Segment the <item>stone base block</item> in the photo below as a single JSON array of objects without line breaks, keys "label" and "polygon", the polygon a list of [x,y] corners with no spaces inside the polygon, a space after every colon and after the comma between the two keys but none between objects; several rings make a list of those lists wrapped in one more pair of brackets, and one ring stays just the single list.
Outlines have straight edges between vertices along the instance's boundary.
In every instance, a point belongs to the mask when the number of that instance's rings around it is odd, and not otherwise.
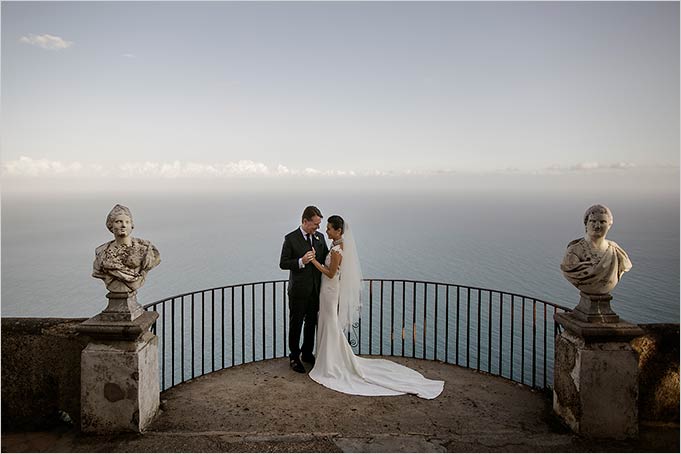
[{"label": "stone base block", "polygon": [[141,315],[134,320],[130,321],[108,321],[103,317],[103,313],[98,314],[79,325],[76,329],[81,333],[91,337],[99,342],[118,341],[134,341],[148,331],[158,317],[158,313],[151,311],[143,311]]},{"label": "stone base block", "polygon": [[620,320],[615,323],[600,323],[584,322],[574,311],[569,313],[558,313],[554,315],[554,319],[569,332],[578,337],[588,344],[599,343],[622,342],[628,342],[634,338],[644,334],[643,330],[639,327],[624,320]]},{"label": "stone base block", "polygon": [[126,341],[102,343],[90,343],[81,353],[81,431],[93,433],[141,432],[157,414],[160,402],[160,393],[158,379],[158,338],[148,331],[135,341]]},{"label": "stone base block", "polygon": [[638,437],[638,356],[627,341],[593,342],[586,343],[583,338],[568,331],[564,331],[556,336],[553,404],[554,412],[575,432],[588,437],[597,438],[625,439]]}]

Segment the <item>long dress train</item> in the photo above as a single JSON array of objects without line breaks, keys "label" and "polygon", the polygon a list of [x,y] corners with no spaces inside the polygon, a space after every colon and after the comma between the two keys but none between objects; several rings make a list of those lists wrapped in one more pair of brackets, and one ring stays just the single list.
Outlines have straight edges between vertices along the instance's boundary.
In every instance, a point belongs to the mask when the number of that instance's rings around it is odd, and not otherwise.
[{"label": "long dress train", "polygon": [[[363,358],[355,355],[344,334],[338,320],[339,282],[341,272],[340,268],[332,280],[322,274],[316,350],[317,354],[315,366],[309,374],[310,378],[328,388],[348,394],[367,396],[386,396],[406,394],[413,394],[426,399],[433,399],[441,393],[444,385],[443,381],[426,379],[417,371],[388,360]],[[331,254],[326,257],[326,266],[329,267]],[[335,246],[331,249],[342,253],[340,246]]]}]

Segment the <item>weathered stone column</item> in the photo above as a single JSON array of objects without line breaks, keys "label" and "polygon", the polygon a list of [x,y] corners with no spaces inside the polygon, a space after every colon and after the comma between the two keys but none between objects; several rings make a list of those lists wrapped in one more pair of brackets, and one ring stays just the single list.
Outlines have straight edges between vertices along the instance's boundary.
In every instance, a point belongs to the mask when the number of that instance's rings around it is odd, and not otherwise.
[{"label": "weathered stone column", "polygon": [[[158,313],[144,311],[136,301],[136,295],[133,291],[131,294],[109,293],[109,308],[124,301],[131,303],[132,311],[107,312],[106,310],[81,324],[78,330],[93,339],[83,351],[81,355],[81,430],[85,432],[106,433],[131,431],[140,432],[151,422],[158,411],[160,400],[158,349],[158,338],[147,330],[158,317]],[[134,313],[140,313],[135,319],[131,319]]]},{"label": "weathered stone column", "polygon": [[644,333],[639,327],[623,321],[612,323],[599,323],[583,322],[570,313],[557,313],[554,318],[565,330],[556,335],[554,376],[553,411],[575,432],[588,437],[622,439],[638,437],[638,357],[629,342]]},{"label": "weathered stone column", "polygon": [[145,311],[137,302],[137,291],[143,284],[148,271],[160,263],[160,257],[155,247],[148,241],[130,237],[130,233],[134,227],[130,210],[117,204],[107,216],[106,226],[114,235],[115,239],[96,248],[92,276],[104,280],[108,291],[108,305],[102,312],[79,325],[78,331],[89,336],[93,339],[81,353],[81,431],[97,433],[140,432],[146,428],[158,412],[160,400],[158,349],[158,338],[148,330],[158,317],[158,313]]},{"label": "weathered stone column", "polygon": [[572,312],[554,314],[554,319],[564,330],[556,334],[554,374],[553,410],[575,432],[588,437],[622,439],[638,437],[638,357],[629,342],[635,337],[642,335],[643,331],[637,326],[622,320],[611,308],[611,292],[621,277],[632,265],[625,251],[617,243],[604,239],[613,222],[612,212],[604,205],[593,205],[584,214],[585,236],[569,243],[560,267],[566,279],[580,290],[580,301]]}]

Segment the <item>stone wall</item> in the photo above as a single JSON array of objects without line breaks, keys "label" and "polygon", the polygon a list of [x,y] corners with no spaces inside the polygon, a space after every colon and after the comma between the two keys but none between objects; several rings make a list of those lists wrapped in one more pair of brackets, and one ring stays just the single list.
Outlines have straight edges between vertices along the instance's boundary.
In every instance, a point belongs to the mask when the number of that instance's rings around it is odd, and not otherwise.
[{"label": "stone wall", "polygon": [[[90,339],[76,333],[75,326],[86,319],[28,318],[6,318],[2,317],[2,431],[7,431],[44,429],[60,423],[59,411],[67,413],[77,427],[79,426],[80,404],[80,356]],[[639,354],[639,418],[642,423],[664,423],[679,424],[679,324],[652,324],[641,326],[647,334],[634,340],[631,344]]]},{"label": "stone wall", "polygon": [[2,317],[2,358],[1,379],[2,431],[36,430],[48,428],[60,423],[60,412],[65,412],[78,428],[80,415],[80,355],[90,339],[76,333],[75,326],[86,319],[30,318],[8,318]]},{"label": "stone wall", "polygon": [[680,390],[679,361],[679,324],[644,324],[639,326],[644,330],[646,334],[633,340],[631,344],[639,355],[639,423],[664,423],[679,424],[679,394]]}]

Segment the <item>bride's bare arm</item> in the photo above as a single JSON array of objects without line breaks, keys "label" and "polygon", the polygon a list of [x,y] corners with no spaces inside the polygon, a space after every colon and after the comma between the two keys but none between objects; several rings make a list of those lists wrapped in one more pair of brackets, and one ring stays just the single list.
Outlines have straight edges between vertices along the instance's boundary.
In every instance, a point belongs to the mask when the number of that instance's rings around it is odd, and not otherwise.
[{"label": "bride's bare arm", "polygon": [[337,251],[332,249],[330,253],[331,253],[331,262],[329,268],[328,268],[321,264],[315,259],[310,262],[320,271],[329,278],[332,279],[335,275],[339,267],[342,260],[342,255]]}]

